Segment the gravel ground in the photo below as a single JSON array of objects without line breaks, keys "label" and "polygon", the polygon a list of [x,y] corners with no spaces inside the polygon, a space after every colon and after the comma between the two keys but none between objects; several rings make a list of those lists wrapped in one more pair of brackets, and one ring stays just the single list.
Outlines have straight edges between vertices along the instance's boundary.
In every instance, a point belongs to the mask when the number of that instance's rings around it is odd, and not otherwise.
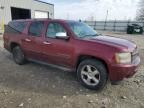
[{"label": "gravel ground", "polygon": [[137,43],[139,48],[140,55],[142,60],[141,65],[137,74],[133,77],[129,79],[125,79],[123,82],[116,86],[112,85],[108,82],[107,86],[100,92],[93,91],[86,89],[79,84],[74,73],[67,72],[47,66],[42,65],[34,63],[29,63],[25,65],[21,66],[16,65],[13,61],[11,55],[7,51],[3,49],[2,44],[2,39],[0,42],[0,108],[144,108],[144,51],[144,36],[140,35],[129,35],[118,33],[112,33],[106,32],[103,34],[106,34],[131,40]]}]

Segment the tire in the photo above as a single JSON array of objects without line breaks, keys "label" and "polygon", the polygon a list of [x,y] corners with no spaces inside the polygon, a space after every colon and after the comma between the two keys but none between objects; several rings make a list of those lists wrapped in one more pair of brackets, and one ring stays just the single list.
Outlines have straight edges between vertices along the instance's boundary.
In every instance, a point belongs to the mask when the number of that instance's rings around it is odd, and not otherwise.
[{"label": "tire", "polygon": [[[82,61],[79,65],[77,71],[77,75],[78,79],[83,86],[89,89],[94,90],[102,90],[105,86],[107,82],[108,78],[108,73],[106,68],[104,64],[100,61],[98,60],[89,59]],[[90,66],[91,70],[90,72],[90,70],[88,66]],[[91,84],[87,83],[90,82],[91,83],[93,84]],[[86,81],[88,80],[88,82]],[[86,72],[88,73],[85,73]]]},{"label": "tire", "polygon": [[24,54],[22,50],[19,46],[17,46],[12,49],[13,58],[16,64],[22,65],[25,64],[26,60]]},{"label": "tire", "polygon": [[130,34],[128,27],[127,29],[127,34]]},{"label": "tire", "polygon": [[143,34],[143,28],[140,29],[140,34]]},{"label": "tire", "polygon": [[133,32],[132,28],[128,28],[127,30],[127,34],[133,34]]}]

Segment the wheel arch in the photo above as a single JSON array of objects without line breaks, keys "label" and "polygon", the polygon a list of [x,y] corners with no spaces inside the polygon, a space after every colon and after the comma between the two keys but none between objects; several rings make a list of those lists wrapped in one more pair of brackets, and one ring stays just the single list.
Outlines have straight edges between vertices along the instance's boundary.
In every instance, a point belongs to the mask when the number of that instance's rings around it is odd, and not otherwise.
[{"label": "wheel arch", "polygon": [[9,46],[10,52],[12,52],[13,48],[17,47],[15,46],[20,46],[20,44],[16,42],[11,42]]},{"label": "wheel arch", "polygon": [[78,58],[76,65],[76,69],[77,69],[80,63],[84,60],[89,59],[93,59],[98,60],[103,63],[107,70],[107,71],[109,75],[109,70],[108,65],[105,60],[102,59],[98,57],[87,55],[80,55]]}]

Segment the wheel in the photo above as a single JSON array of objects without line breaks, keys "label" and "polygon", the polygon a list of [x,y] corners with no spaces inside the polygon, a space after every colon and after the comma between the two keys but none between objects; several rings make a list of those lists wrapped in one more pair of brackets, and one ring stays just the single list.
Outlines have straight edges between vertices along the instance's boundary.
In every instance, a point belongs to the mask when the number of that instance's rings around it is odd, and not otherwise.
[{"label": "wheel", "polygon": [[23,65],[24,64],[26,60],[24,54],[22,50],[19,46],[15,46],[17,47],[14,47],[12,51],[13,57],[14,60],[16,64]]},{"label": "wheel", "polygon": [[127,30],[127,34],[132,34],[133,32],[131,28],[128,28]]},{"label": "wheel", "polygon": [[104,88],[106,84],[108,77],[108,75],[107,70],[105,66],[102,62],[98,60],[88,59],[89,60],[85,60],[80,63],[78,67],[77,72],[78,79],[81,83],[84,86],[89,89],[96,90],[100,90]]},{"label": "wheel", "polygon": [[140,34],[143,34],[143,28],[140,29]]}]

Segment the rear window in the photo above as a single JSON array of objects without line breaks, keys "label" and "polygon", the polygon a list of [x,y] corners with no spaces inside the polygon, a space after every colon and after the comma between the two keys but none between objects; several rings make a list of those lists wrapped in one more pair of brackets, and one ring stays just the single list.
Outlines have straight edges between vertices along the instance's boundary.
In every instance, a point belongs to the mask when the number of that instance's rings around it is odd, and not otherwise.
[{"label": "rear window", "polygon": [[18,22],[14,21],[16,22],[11,22],[8,24],[9,26],[10,27],[18,32],[22,33],[24,30],[27,24],[26,22]]},{"label": "rear window", "polygon": [[44,22],[40,21],[34,21],[36,22],[32,22],[32,24],[30,26],[29,31],[29,35],[31,35],[37,37],[41,36],[42,30],[44,26]]}]

